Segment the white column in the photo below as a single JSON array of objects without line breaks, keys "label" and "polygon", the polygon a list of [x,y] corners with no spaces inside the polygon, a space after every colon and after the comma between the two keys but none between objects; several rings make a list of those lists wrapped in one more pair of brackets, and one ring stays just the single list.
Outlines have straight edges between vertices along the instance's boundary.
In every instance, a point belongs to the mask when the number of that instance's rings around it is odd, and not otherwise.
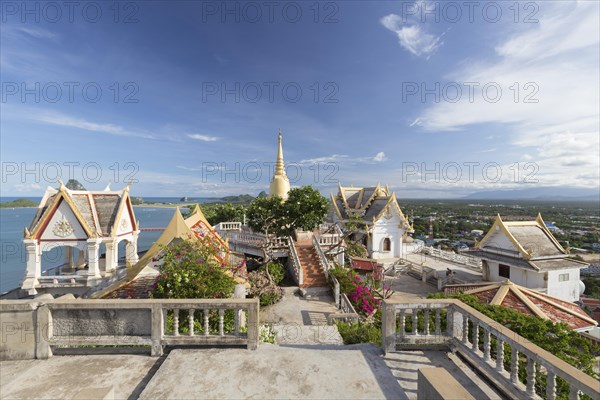
[{"label": "white column", "polygon": [[101,277],[100,273],[99,262],[99,250],[101,239],[87,239],[88,261],[88,286],[92,286],[95,284],[95,280]]},{"label": "white column", "polygon": [[126,247],[126,260],[132,265],[136,264],[139,260],[139,257],[137,251],[137,241],[139,233],[139,231],[134,231],[131,240],[127,242]]},{"label": "white column", "polygon": [[25,239],[23,242],[25,246],[26,254],[26,274],[22,284],[22,289],[28,290],[29,294],[32,295],[38,294],[36,288],[39,284],[39,279],[41,276],[41,253],[40,246],[37,240],[33,239]]},{"label": "white column", "polygon": [[403,258],[403,233],[405,232],[401,231],[400,230],[399,244],[398,255],[397,253],[396,257]]},{"label": "white column", "polygon": [[114,272],[117,266],[118,254],[118,246],[114,240],[105,243],[106,248],[105,267],[105,271],[108,273]]}]

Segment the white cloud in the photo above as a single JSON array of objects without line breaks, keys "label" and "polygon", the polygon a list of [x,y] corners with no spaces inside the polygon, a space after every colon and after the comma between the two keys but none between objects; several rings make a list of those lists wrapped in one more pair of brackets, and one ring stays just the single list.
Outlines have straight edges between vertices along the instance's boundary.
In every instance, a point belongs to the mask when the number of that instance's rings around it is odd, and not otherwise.
[{"label": "white cloud", "polygon": [[[462,97],[455,103],[447,101],[428,105],[418,117],[420,128],[430,131],[456,131],[482,124],[501,124],[506,132],[505,142],[523,153],[517,159],[534,161],[539,168],[539,183],[564,184],[597,187],[600,176],[600,144],[598,138],[600,134],[600,104],[598,66],[600,62],[600,29],[597,23],[599,2],[553,2],[540,4],[539,24],[523,24],[516,33],[507,33],[508,37],[495,45],[495,56],[488,60],[473,60],[465,66],[448,74],[448,81],[457,83],[474,82],[478,84],[470,100],[467,87],[463,86]],[[502,97],[496,102],[487,101],[481,89],[484,85],[490,83],[501,88]],[[581,177],[582,167],[594,172],[595,180]]]},{"label": "white cloud", "polygon": [[110,123],[101,123],[91,122],[83,119],[71,117],[57,112],[44,112],[34,115],[31,119],[48,124],[73,128],[119,136],[126,136],[144,138],[150,139],[155,138],[151,135],[146,133],[129,131],[121,126]]},{"label": "white cloud", "polygon": [[192,139],[207,142],[211,142],[219,140],[219,138],[214,136],[210,136],[201,134],[188,134],[187,136]]},{"label": "white cloud", "polygon": [[417,21],[411,21],[406,17],[402,18],[401,16],[394,14],[390,14],[381,18],[380,23],[387,29],[397,34],[400,45],[411,53],[417,56],[422,56],[429,58],[443,43],[442,38],[445,34],[437,35],[428,32],[427,28],[427,24],[421,23]]},{"label": "white cloud", "polygon": [[42,188],[39,184],[35,183],[20,183],[14,185],[14,190],[17,192],[25,192],[38,191]]},{"label": "white cloud", "polygon": [[39,28],[23,27],[19,27],[18,30],[31,36],[40,39],[55,39],[57,36],[53,33],[49,31]]},{"label": "white cloud", "polygon": [[329,164],[333,163],[336,164],[350,165],[363,164],[371,164],[386,161],[387,158],[384,152],[378,152],[375,156],[359,157],[352,157],[348,155],[335,154],[328,156],[319,157],[310,159],[301,160],[298,164],[302,165]]},{"label": "white cloud", "polygon": [[378,152],[373,159],[373,161],[378,162],[382,162],[388,159],[386,157],[384,152]]},{"label": "white cloud", "polygon": [[335,163],[348,161],[352,161],[351,157],[347,155],[334,154],[330,156],[320,157],[309,159],[302,160],[298,163],[304,165],[314,164]]}]

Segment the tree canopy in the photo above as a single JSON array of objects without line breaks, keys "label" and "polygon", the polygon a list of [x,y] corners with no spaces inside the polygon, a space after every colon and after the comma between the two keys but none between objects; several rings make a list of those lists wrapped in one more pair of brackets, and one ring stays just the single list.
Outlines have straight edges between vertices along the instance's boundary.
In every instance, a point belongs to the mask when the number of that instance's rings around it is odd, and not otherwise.
[{"label": "tree canopy", "polygon": [[285,202],[280,198],[276,196],[270,197],[260,197],[254,200],[249,206],[247,215],[249,224],[252,229],[256,231],[279,236],[288,236],[292,234],[295,229],[310,230],[316,228],[319,224],[323,223],[328,210],[328,202],[318,191],[310,186],[305,186],[298,188],[294,188],[289,191],[288,198]]}]

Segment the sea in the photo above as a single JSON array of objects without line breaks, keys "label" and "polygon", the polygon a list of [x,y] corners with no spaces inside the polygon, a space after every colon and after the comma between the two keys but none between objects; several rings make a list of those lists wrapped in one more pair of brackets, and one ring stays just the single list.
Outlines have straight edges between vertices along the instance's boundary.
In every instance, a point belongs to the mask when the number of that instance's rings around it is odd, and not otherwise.
[{"label": "sea", "polygon": [[[23,241],[24,228],[30,225],[36,212],[36,208],[0,208],[0,294],[19,286],[25,274],[26,264],[26,257]],[[140,228],[165,228],[172,217],[175,209],[167,207],[135,206],[134,210],[136,218],[140,223]],[[141,252],[149,249],[163,231],[141,231],[138,240],[138,251]],[[63,250],[59,249],[48,251],[42,259],[42,271],[58,266],[64,262],[64,257],[57,253]],[[180,198],[156,197],[144,197],[144,202],[163,203],[180,203]],[[6,197],[2,196],[0,201],[4,202],[24,198],[30,199],[39,202],[41,197]],[[215,198],[191,198],[188,200],[200,203],[215,201]],[[124,242],[120,242],[119,255],[124,255]]]}]

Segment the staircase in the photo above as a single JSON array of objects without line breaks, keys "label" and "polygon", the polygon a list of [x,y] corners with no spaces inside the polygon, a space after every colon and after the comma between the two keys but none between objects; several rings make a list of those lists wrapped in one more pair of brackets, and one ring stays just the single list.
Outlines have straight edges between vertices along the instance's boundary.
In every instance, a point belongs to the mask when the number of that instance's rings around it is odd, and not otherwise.
[{"label": "staircase", "polygon": [[328,287],[327,281],[319,263],[318,256],[312,243],[300,244],[302,243],[296,243],[296,247],[303,275],[303,283],[300,288],[307,288]]}]

